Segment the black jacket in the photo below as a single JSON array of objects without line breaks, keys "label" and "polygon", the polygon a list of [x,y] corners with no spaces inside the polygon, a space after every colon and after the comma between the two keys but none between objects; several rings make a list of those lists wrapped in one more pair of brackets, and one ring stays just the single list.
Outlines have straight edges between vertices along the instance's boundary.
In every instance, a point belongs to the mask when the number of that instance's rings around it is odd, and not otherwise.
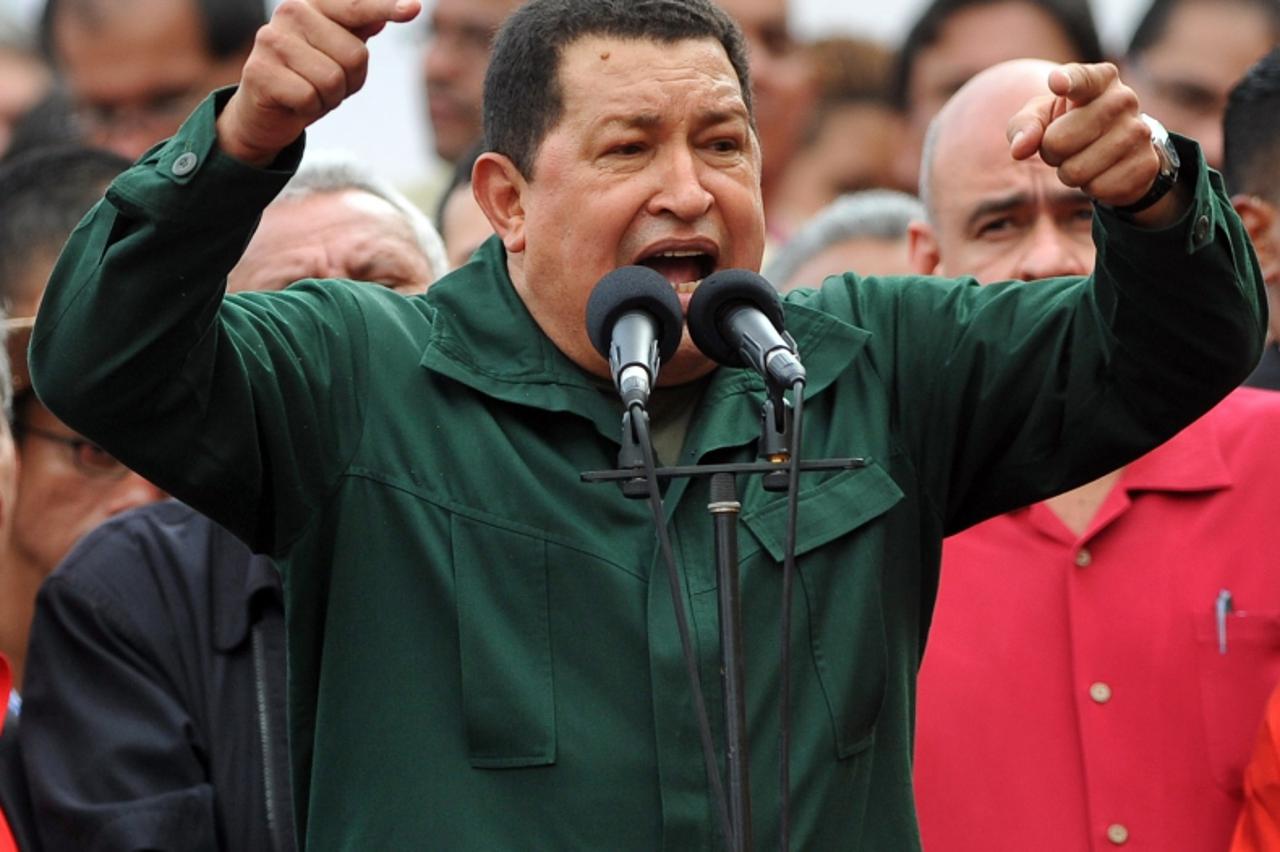
[{"label": "black jacket", "polygon": [[19,741],[40,837],[49,852],[64,850],[289,850],[294,844],[285,721],[285,645],[280,583],[276,569],[220,527],[182,504],[168,501],[112,519],[85,538],[49,578],[38,596],[28,655]]},{"label": "black jacket", "polygon": [[1280,390],[1280,344],[1273,342],[1266,347],[1258,366],[1245,382],[1245,386],[1274,390]]}]

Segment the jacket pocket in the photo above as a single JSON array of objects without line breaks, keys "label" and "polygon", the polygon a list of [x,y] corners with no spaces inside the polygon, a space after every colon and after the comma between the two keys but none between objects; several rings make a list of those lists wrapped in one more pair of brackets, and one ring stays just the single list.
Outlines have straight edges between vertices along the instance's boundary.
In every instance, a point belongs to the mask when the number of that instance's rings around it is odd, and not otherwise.
[{"label": "jacket pocket", "polygon": [[1209,759],[1215,782],[1221,789],[1239,798],[1242,794],[1243,772],[1252,752],[1270,693],[1280,681],[1280,612],[1258,612],[1242,611],[1226,617],[1226,653],[1221,653],[1216,616],[1211,613],[1197,614],[1195,622],[1197,652],[1200,680],[1200,700]]},{"label": "jacket pocket", "polygon": [[462,692],[470,763],[476,768],[512,768],[554,764],[556,757],[555,703],[548,603],[548,568],[545,542],[531,535],[456,515],[451,520],[452,548],[457,605]]},{"label": "jacket pocket", "polygon": [[[798,596],[805,607],[795,613],[806,621],[812,659],[831,720],[837,758],[847,758],[866,750],[874,740],[875,724],[883,703],[887,680],[887,648],[879,573],[885,556],[882,528],[874,522],[904,497],[902,491],[883,469],[874,464],[840,473],[799,494],[796,555]],[[786,525],[786,497],[782,495],[744,513],[741,519],[762,550],[780,567],[784,557]],[[803,623],[797,618],[796,629],[803,629]]]}]

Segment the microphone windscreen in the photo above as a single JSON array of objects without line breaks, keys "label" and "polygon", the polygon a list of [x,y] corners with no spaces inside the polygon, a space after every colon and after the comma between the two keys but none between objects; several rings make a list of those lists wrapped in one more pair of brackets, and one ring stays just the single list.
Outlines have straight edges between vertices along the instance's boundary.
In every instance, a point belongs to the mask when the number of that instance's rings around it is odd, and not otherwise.
[{"label": "microphone windscreen", "polygon": [[721,319],[726,308],[736,304],[745,304],[759,309],[780,333],[785,328],[781,301],[775,288],[759,274],[746,269],[727,269],[712,273],[695,290],[689,305],[687,321],[692,340],[705,355],[718,363],[728,366],[751,366],[744,362],[738,349],[725,337],[721,324]]},{"label": "microphone windscreen", "polygon": [[650,268],[636,265],[618,268],[602,277],[593,290],[587,303],[586,320],[587,330],[592,346],[608,360],[613,327],[619,318],[628,311],[640,310],[652,315],[656,322],[659,353],[662,360],[667,361],[676,353],[682,335],[684,320],[679,299],[672,285],[660,273]]}]

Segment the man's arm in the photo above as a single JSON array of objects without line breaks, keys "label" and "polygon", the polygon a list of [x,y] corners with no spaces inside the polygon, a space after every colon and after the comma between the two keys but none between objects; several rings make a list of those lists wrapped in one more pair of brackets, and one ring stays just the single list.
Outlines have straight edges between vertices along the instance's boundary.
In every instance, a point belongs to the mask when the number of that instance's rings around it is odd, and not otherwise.
[{"label": "man's arm", "polygon": [[1135,99],[1107,66],[1065,66],[1048,79],[1053,93],[1034,99],[1009,122],[1010,153],[1019,159],[1038,154],[1058,167],[1062,181],[1088,191],[1098,202],[1093,235],[1098,257],[1091,279],[961,286],[932,279],[883,289],[877,281],[850,281],[827,295],[837,313],[844,313],[836,299],[848,298],[856,321],[869,324],[877,348],[892,365],[894,412],[943,528],[950,533],[982,519],[1055,494],[1112,471],[1172,436],[1235,387],[1257,360],[1264,322],[1262,278],[1249,242],[1222,189],[1220,177],[1207,169],[1194,142],[1178,141],[1183,166],[1176,190],[1137,215],[1122,215],[1114,209],[1146,196],[1159,164]]},{"label": "man's arm", "polygon": [[949,531],[1072,487],[1121,466],[1176,433],[1239,384],[1259,355],[1264,317],[1262,279],[1250,243],[1216,176],[1208,170],[1194,142],[1178,142],[1183,164],[1176,186],[1153,206],[1129,215],[1117,210],[1147,195],[1160,165],[1137,100],[1110,64],[1061,66],[1048,77],[1049,94],[1033,99],[1009,121],[1010,154],[1019,160],[1038,153],[1065,184],[1081,188],[1095,200],[1096,267],[1090,281],[1063,288],[1042,282],[978,288],[956,303],[962,313],[951,334],[938,336],[948,349],[933,355],[933,410],[923,422],[955,422],[949,436],[921,434],[921,445],[948,477],[938,491]]},{"label": "man's arm", "polygon": [[1238,385],[1256,359],[1264,328],[1262,279],[1247,238],[1222,189],[1220,177],[1206,169],[1194,143],[1182,146],[1192,202],[1177,222],[1159,230],[1145,229],[1108,210],[1099,210],[1093,227],[1098,259],[1091,278],[954,287],[922,282],[899,293],[904,313],[937,317],[929,334],[909,336],[898,344],[899,378],[922,385],[897,389],[907,406],[900,414],[947,533],[1085,483],[1133,460],[1181,430]]},{"label": "man's arm", "polygon": [[343,288],[314,288],[310,294],[267,294],[223,302],[224,280],[250,238],[261,211],[284,185],[301,155],[301,132],[363,83],[366,39],[389,21],[405,20],[417,13],[417,0],[285,1],[259,34],[239,87],[207,101],[174,137],[120,177],[69,240],[49,282],[32,340],[30,366],[36,391],[52,411],[147,477],[218,520],[258,549],[279,552],[312,516],[312,510],[350,454],[360,422],[363,323],[358,309]]}]

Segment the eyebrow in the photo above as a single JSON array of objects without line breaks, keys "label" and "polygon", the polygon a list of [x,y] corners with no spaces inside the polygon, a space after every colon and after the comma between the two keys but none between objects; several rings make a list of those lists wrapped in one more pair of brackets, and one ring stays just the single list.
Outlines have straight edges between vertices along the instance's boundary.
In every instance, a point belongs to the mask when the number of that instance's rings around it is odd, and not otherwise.
[{"label": "eyebrow", "polygon": [[[981,201],[966,218],[966,224],[971,225],[990,215],[1009,212],[1018,208],[1034,203],[1034,196],[1025,192],[1018,192]],[[1050,194],[1048,198],[1050,206],[1079,203],[1091,203],[1089,198],[1082,190],[1065,188]]]}]

